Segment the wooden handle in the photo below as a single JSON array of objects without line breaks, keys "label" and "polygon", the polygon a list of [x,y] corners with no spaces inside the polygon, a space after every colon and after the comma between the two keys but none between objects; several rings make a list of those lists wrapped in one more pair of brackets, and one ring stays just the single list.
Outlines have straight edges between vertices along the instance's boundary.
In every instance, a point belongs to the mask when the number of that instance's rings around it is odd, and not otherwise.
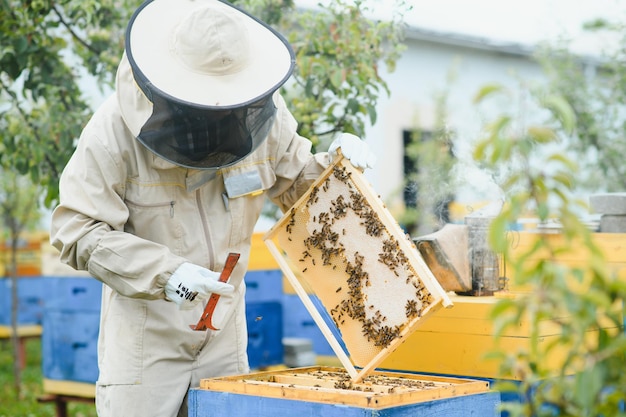
[{"label": "wooden handle", "polygon": [[[202,315],[197,325],[189,325],[194,330],[205,330],[208,328],[212,330],[219,330],[212,325],[211,320],[218,301],[220,297],[220,294],[213,293],[209,299]],[[228,281],[230,276],[240,257],[240,253],[229,253],[223,269],[217,281],[225,283]]]}]

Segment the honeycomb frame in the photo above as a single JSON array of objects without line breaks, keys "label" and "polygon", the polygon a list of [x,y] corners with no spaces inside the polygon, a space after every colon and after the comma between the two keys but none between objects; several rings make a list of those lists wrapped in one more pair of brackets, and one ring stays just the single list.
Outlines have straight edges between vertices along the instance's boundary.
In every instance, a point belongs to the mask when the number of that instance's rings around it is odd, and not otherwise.
[{"label": "honeycomb frame", "polygon": [[[441,307],[451,307],[452,303],[427,266],[412,240],[404,232],[359,170],[353,167],[348,160],[339,155],[294,205],[263,237],[266,245],[352,379],[357,382],[364,378],[393,351],[432,314]],[[313,294],[321,301],[324,311],[319,311],[312,298]],[[329,315],[336,328],[332,330],[322,314]],[[343,348],[338,337],[342,340],[347,352]]]}]

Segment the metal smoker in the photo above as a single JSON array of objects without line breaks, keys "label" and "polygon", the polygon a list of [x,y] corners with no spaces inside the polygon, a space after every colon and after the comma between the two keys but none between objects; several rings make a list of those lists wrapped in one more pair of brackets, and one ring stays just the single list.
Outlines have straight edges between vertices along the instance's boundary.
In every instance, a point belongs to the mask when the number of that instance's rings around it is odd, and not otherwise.
[{"label": "metal smoker", "polygon": [[481,296],[486,296],[491,295],[495,292],[503,289],[500,277],[500,262],[498,254],[491,249],[488,242],[488,234],[491,223],[502,207],[502,203],[495,203],[465,217],[465,223],[468,227],[469,255],[470,266],[472,281],[472,295]]}]

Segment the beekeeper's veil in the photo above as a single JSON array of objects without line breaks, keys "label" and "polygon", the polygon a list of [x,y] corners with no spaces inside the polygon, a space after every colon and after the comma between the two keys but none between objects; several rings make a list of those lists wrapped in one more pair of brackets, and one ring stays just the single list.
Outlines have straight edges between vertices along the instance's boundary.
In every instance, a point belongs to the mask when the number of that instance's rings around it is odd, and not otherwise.
[{"label": "beekeeper's veil", "polygon": [[294,63],[293,52],[284,38],[267,25],[228,3],[216,0],[149,0],[142,4],[132,17],[126,32],[125,55],[118,71],[117,81],[118,97],[126,124],[141,143],[161,157],[180,166],[202,169],[217,168],[233,164],[250,154],[267,136],[273,122],[276,109],[271,95],[290,77]]}]

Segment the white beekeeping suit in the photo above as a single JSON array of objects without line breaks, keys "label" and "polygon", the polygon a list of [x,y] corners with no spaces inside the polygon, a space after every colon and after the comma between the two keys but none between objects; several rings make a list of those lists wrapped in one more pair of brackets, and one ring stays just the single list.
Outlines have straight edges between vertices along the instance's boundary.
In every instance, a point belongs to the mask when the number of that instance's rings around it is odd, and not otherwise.
[{"label": "white beekeeping suit", "polygon": [[[60,203],[52,215],[51,242],[61,253],[61,260],[76,269],[85,270],[104,284],[98,352],[100,372],[96,392],[97,411],[100,417],[170,417],[187,415],[186,393],[203,378],[248,372],[243,275],[247,266],[253,231],[267,196],[286,211],[330,163],[329,153],[311,154],[311,142],[295,133],[297,125],[277,90],[291,75],[295,56],[285,39],[268,26],[227,3],[215,0],[155,0],[145,2],[134,14],[127,28],[125,53],[118,70],[116,92],[95,113],[81,135],[77,148],[60,179]],[[222,294],[212,321],[219,330],[194,331],[189,326],[198,322],[210,293]],[[340,140],[363,169],[372,161],[366,144],[347,135]],[[229,251],[242,254],[228,284],[216,282]]]}]

